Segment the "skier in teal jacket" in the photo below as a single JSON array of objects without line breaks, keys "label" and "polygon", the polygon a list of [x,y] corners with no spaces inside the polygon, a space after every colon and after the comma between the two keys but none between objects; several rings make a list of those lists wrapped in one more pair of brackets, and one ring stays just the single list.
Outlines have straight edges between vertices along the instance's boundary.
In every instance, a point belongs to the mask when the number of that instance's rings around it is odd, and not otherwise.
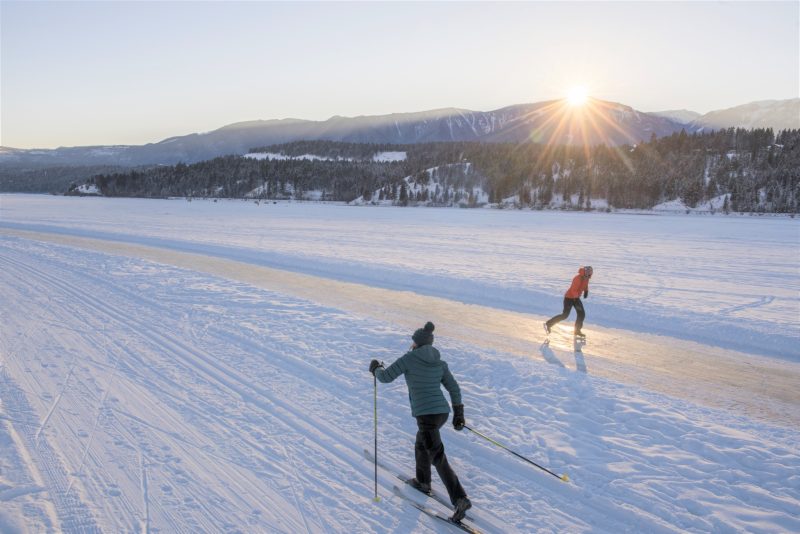
[{"label": "skier in teal jacket", "polygon": [[442,361],[439,351],[432,346],[434,326],[430,321],[423,328],[416,330],[412,336],[413,343],[409,351],[385,369],[379,360],[372,360],[369,369],[381,383],[390,383],[401,375],[405,375],[413,417],[417,419],[418,428],[415,445],[416,477],[408,481],[412,486],[425,493],[431,493],[431,464],[435,466],[440,478],[446,486],[451,502],[455,508],[453,520],[460,521],[465,515],[471,504],[458,478],[448,462],[439,431],[447,420],[450,409],[441,390],[442,384],[448,392],[454,409],[453,424],[456,430],[462,430],[465,422],[460,389],[446,362]]}]

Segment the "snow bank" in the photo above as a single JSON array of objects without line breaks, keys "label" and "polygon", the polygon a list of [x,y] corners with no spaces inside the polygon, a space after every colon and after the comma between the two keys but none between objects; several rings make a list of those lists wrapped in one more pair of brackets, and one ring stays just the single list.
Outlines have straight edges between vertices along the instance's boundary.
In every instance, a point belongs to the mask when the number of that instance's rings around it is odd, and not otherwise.
[{"label": "snow bank", "polygon": [[98,187],[94,184],[82,184],[75,189],[78,194],[87,195],[100,195],[101,193]]}]

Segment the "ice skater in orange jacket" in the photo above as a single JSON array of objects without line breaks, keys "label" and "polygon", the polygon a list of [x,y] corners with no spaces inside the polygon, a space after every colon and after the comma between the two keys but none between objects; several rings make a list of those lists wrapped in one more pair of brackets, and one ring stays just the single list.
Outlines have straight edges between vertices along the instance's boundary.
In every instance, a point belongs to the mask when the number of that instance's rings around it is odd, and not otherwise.
[{"label": "ice skater in orange jacket", "polygon": [[594,269],[590,266],[584,266],[579,269],[579,274],[574,277],[571,285],[565,294],[563,304],[563,312],[551,318],[544,325],[545,331],[549,334],[553,326],[568,317],[572,308],[575,307],[577,314],[574,330],[576,336],[584,337],[581,331],[586,312],[580,299],[582,293],[584,298],[588,298],[588,285]]}]

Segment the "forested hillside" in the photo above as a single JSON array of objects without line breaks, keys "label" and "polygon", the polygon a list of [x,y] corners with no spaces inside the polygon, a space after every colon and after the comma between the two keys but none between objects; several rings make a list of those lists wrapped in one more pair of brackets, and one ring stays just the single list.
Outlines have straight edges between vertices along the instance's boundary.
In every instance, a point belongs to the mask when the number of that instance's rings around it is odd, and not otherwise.
[{"label": "forested hillside", "polygon": [[86,177],[103,173],[126,172],[130,170],[123,167],[107,165],[100,166],[59,166],[42,168],[22,169],[0,169],[0,191],[18,193],[46,193],[61,194],[69,188],[72,183],[85,181]]},{"label": "forested hillside", "polygon": [[[670,200],[680,200],[690,208],[715,199],[720,210],[797,213],[800,196],[800,130],[785,130],[776,135],[769,129],[730,129],[710,133],[690,135],[683,132],[637,145],[613,147],[555,146],[531,143],[439,143],[404,145],[343,143],[328,141],[306,141],[253,149],[265,157],[229,156],[189,165],[182,164],[128,172],[97,175],[70,188],[71,195],[92,189],[109,196],[165,197],[169,196],[274,199],[308,199],[409,204],[457,205],[510,204],[518,207],[583,209],[630,208],[646,209]],[[405,152],[405,159],[393,161],[376,160],[375,155],[389,151]],[[282,159],[269,159],[268,155],[282,155]]]}]

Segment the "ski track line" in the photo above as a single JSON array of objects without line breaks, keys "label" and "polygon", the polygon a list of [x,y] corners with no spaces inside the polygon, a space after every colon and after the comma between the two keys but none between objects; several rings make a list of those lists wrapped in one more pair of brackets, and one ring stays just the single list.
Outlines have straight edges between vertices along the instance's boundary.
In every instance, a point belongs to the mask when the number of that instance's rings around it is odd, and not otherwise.
[{"label": "ski track line", "polygon": [[[64,531],[80,533],[101,533],[88,507],[73,493],[66,493],[67,479],[67,474],[56,453],[50,446],[46,437],[35,438],[35,433],[29,431],[22,433],[22,438],[29,453],[35,452],[35,457],[31,454],[31,460],[38,468],[42,474],[43,480],[43,486],[49,489],[49,493],[57,513],[55,524],[60,524]],[[36,418],[36,414],[28,403],[23,392],[13,385],[12,381],[6,376],[0,383],[0,395],[9,409],[21,415],[26,414],[28,418]]]},{"label": "ski track line", "polygon": [[[84,462],[91,443],[91,439],[89,444],[88,443],[84,449],[84,452],[81,459],[81,465],[82,467]],[[48,278],[43,275],[41,272],[37,273],[40,274],[42,279],[50,283],[50,285],[58,285],[54,280],[54,278]],[[24,267],[20,267],[29,275],[33,273],[34,269],[29,266]],[[100,417],[102,413],[103,406],[101,404],[100,410],[101,410],[98,414],[98,416],[95,420],[94,428],[96,428]],[[89,387],[85,386],[81,380],[79,381],[91,395],[96,395]],[[75,297],[75,302],[80,302],[80,295],[76,293],[72,293],[72,296]],[[67,491],[69,492],[76,478],[71,478],[70,485]],[[65,291],[66,285],[62,285],[61,288],[66,294],[68,292]],[[108,390],[107,388],[104,398],[108,397]],[[120,360],[117,359],[115,363],[116,363]]]},{"label": "ski track line", "polygon": [[[240,463],[234,459],[220,455],[212,451],[208,450],[207,446],[200,445],[191,442],[172,431],[161,428],[132,414],[120,410],[115,408],[110,408],[116,418],[119,416],[127,418],[158,433],[163,434],[185,446],[190,448],[194,451],[193,454],[200,454],[231,465],[254,473],[259,475],[270,476],[269,472],[257,469],[253,466]],[[244,441],[253,447],[253,442]],[[125,427],[120,421],[121,426]]]},{"label": "ski track line", "polygon": [[[208,517],[212,517],[214,516],[214,512],[209,510]],[[76,302],[80,297],[80,295],[78,294],[73,295],[76,297]],[[285,532],[290,532],[294,530],[295,529],[290,528]],[[67,288],[66,286],[61,289],[67,290]],[[135,448],[135,445],[132,445],[133,448]],[[225,459],[228,461],[230,461],[230,459]],[[131,441],[129,440],[128,440],[129,442]]]},{"label": "ski track line", "polygon": [[40,435],[47,424],[60,401],[65,391],[68,387],[70,378],[72,375],[77,359],[77,354],[73,355],[73,359],[62,387],[41,424],[35,435],[35,440],[38,441]]},{"label": "ski track line", "polygon": [[[119,357],[115,358],[113,367],[111,371],[111,376],[108,381],[106,389],[100,401],[91,431],[89,437],[85,446],[77,469],[77,476],[71,480],[67,492],[71,490],[74,481],[82,475],[85,462],[88,452],[94,439],[95,434],[103,413],[107,406],[107,401],[116,377],[118,363]],[[84,383],[84,388],[90,391],[88,387]],[[104,348],[108,348],[108,344],[104,344]],[[105,352],[108,353],[107,349]]]},{"label": "ski track line", "polygon": [[736,312],[759,307],[768,305],[772,303],[776,298],[772,296],[762,296],[755,301],[737,306],[730,307],[719,311],[718,313],[722,315],[730,315]]},{"label": "ski track line", "polygon": [[[317,418],[313,425],[307,422],[309,415],[278,399],[261,388],[251,383],[226,366],[205,355],[195,351],[178,340],[150,331],[145,323],[141,323],[134,317],[126,317],[119,315],[117,311],[103,302],[75,289],[53,277],[49,277],[38,271],[39,275],[45,277],[50,284],[58,286],[64,293],[69,294],[77,301],[119,324],[140,334],[154,345],[165,349],[182,360],[190,368],[197,370],[213,381],[234,392],[244,401],[257,406],[265,413],[283,412],[284,416],[277,420],[288,429],[302,436],[337,435],[336,429],[327,425],[323,420]],[[352,451],[360,449],[362,445],[350,442],[348,448],[349,454],[339,447],[328,447],[323,441],[316,440],[318,451],[347,465],[350,471],[355,468],[366,471],[360,460],[360,456]],[[31,274],[37,271],[30,266],[25,266],[26,273]],[[98,279],[92,279],[92,283],[97,283]]]},{"label": "ski track line", "polygon": [[[142,442],[148,447],[149,444],[142,434],[136,433],[112,415],[113,419],[120,425],[116,429],[117,435],[127,443],[129,449],[137,451],[140,497],[144,502],[144,517],[140,522],[140,529],[146,525],[150,529],[149,488],[144,462],[144,454],[142,448]],[[183,532],[192,532],[201,529],[197,519],[203,520],[207,523],[206,529],[217,530],[222,528],[211,519],[216,519],[217,514],[200,503],[206,512],[204,516],[197,518],[185,515],[180,509],[176,508],[165,510],[170,529]],[[195,504],[194,493],[190,491],[185,491],[190,495],[184,498],[184,504],[188,498]],[[179,523],[174,518],[170,523],[169,516],[180,515],[183,522]],[[137,417],[132,420],[140,421]],[[245,511],[240,509],[243,516]]]},{"label": "ski track line", "polygon": [[140,448],[139,450],[139,454],[141,477],[141,494],[143,503],[144,515],[141,525],[141,534],[149,534],[150,528],[149,494],[148,487],[147,474],[144,456]]},{"label": "ski track line", "polygon": [[[297,494],[297,490],[290,476],[289,483],[293,498],[295,502],[296,506],[300,513],[307,533],[312,533],[307,518]],[[293,457],[286,453],[286,449],[281,443],[276,442],[285,458],[289,460],[296,479],[301,479],[295,463]],[[323,519],[322,518],[315,504],[314,506],[315,511],[319,520]]]},{"label": "ski track line", "polygon": [[[656,287],[649,286],[639,286],[639,289],[646,289],[650,291],[650,294],[644,295],[641,300],[650,301],[654,300],[664,294],[664,292],[668,290],[667,286],[662,277],[655,277]],[[653,268],[653,262],[649,256],[643,255],[640,256],[645,264],[645,268],[642,269],[643,272],[651,273],[659,271]],[[625,256],[635,256],[635,254],[627,243],[618,243],[618,247],[625,250]]]},{"label": "ski track line", "polygon": [[46,491],[46,488],[36,485],[25,485],[23,486],[18,486],[0,491],[0,501],[8,502],[18,497]]},{"label": "ski track line", "polygon": [[[24,266],[20,263],[20,267],[27,275],[37,274],[44,280],[51,285],[57,286],[66,294],[71,295],[75,302],[80,302],[89,309],[94,309],[103,316],[114,321],[122,327],[127,327],[140,334],[147,331],[146,325],[139,323],[131,318],[126,318],[118,315],[114,309],[108,306],[103,302],[73,288],[69,285],[62,282],[54,277],[45,274],[29,265]],[[166,339],[154,335],[149,337],[154,346],[163,346],[167,345]],[[298,511],[302,514],[302,509]],[[94,278],[92,281],[97,282]]]},{"label": "ski track line", "polygon": [[[98,413],[92,425],[92,432],[88,436],[88,440],[83,448],[81,459],[77,475],[73,469],[69,475],[70,483],[66,490],[67,495],[71,492],[75,482],[82,475],[84,463],[95,437],[97,427],[103,414],[109,390],[107,386],[99,406]],[[72,365],[73,371],[72,380],[77,382],[86,392],[92,398],[87,403],[87,407],[92,407],[97,405],[97,401],[101,400],[94,389],[85,384],[80,378],[78,374],[74,372],[76,366]],[[101,353],[108,353],[108,341],[101,343],[95,341],[88,344],[98,348]],[[107,380],[109,388],[113,383],[115,374],[115,367],[111,366],[107,366],[102,369],[108,369],[111,375],[111,379]],[[86,341],[94,340],[94,336],[89,328],[83,336]],[[67,312],[76,317],[80,315],[74,308],[70,308]],[[92,377],[93,384],[98,387],[95,377]],[[75,394],[79,394],[79,390],[75,390]],[[71,415],[76,415],[75,413],[70,411]],[[117,510],[118,516],[121,510]],[[114,364],[118,363],[117,359]]]},{"label": "ski track line", "polygon": [[[6,427],[15,449],[18,453],[29,475],[36,487],[41,487],[43,491],[50,493],[46,485],[46,481],[25,443],[23,436],[17,430],[11,419],[7,419]],[[51,495],[49,499],[42,501],[43,512],[50,526],[59,525],[60,521],[57,509],[53,500]],[[12,380],[4,367],[0,372],[0,393],[6,388],[6,382],[12,383]],[[0,406],[5,410],[8,403],[4,399],[4,395],[0,394]],[[25,424],[23,421],[22,425],[29,433],[36,425]]]},{"label": "ski track line", "polygon": [[[98,400],[100,399],[92,389],[84,384],[75,371],[77,366],[75,361],[70,367],[71,373],[70,380],[75,381],[82,386],[93,399],[88,402],[90,406],[93,400]],[[107,344],[103,344],[95,343],[89,331],[84,330],[82,339],[86,341],[88,346],[102,347],[102,349],[107,348]],[[76,320],[86,321],[82,317],[81,311],[71,306],[69,310],[64,310],[68,316]],[[82,471],[82,466],[91,443],[94,438],[95,431],[94,430],[97,426],[97,419],[93,427],[92,435],[88,435],[89,441],[85,448],[81,461],[81,468],[78,477]],[[71,492],[76,479],[74,475],[74,471],[69,473],[69,485],[65,491],[68,495]],[[48,299],[52,303],[57,303],[63,300],[58,298],[52,299]],[[73,416],[77,414],[71,410],[66,411]],[[74,350],[76,357],[80,350]],[[37,436],[37,441],[41,433],[41,426],[40,431]],[[62,388],[62,393],[66,392],[66,388]],[[55,313],[51,307],[50,313]],[[77,389],[74,393],[79,393]],[[90,323],[86,322],[87,327]],[[57,310],[58,304],[55,304]],[[52,414],[53,410],[49,412]],[[24,269],[24,267],[19,268]]]},{"label": "ski track line", "polygon": [[[8,408],[21,416],[26,423],[20,435],[20,448],[28,459],[29,466],[41,475],[42,486],[47,488],[56,513],[52,520],[53,524],[60,524],[62,529],[72,532],[85,533],[100,532],[88,507],[81,501],[79,496],[66,492],[67,482],[67,473],[60,458],[47,439],[41,432],[42,425],[36,413],[27,401],[24,391],[12,381],[11,377],[6,374],[0,382],[0,397]],[[0,257],[0,261],[10,263],[6,257]],[[20,279],[24,279],[24,271],[20,275]]]},{"label": "ski track line", "polygon": [[[238,462],[233,458],[221,456],[208,449],[208,445],[203,446],[190,442],[175,432],[162,429],[134,415],[115,408],[108,408],[113,415],[120,415],[167,436],[174,440],[192,448],[195,452],[238,467],[252,473],[266,476],[270,476],[268,472],[256,468],[252,465],[246,465]],[[139,379],[147,385],[148,390],[157,391],[161,394],[167,396],[180,403],[184,401],[163,388],[148,380],[144,380],[143,375],[138,375]],[[242,435],[230,435],[229,439],[237,439],[244,442],[254,450],[266,453],[262,447],[247,439]],[[185,410],[191,410],[199,417],[210,417],[209,415],[195,410],[189,405],[182,405],[181,408]],[[218,418],[212,418],[219,423],[220,429],[229,425],[229,421]],[[170,382],[170,383],[178,388],[178,384]],[[136,447],[132,443],[130,447]]]}]

